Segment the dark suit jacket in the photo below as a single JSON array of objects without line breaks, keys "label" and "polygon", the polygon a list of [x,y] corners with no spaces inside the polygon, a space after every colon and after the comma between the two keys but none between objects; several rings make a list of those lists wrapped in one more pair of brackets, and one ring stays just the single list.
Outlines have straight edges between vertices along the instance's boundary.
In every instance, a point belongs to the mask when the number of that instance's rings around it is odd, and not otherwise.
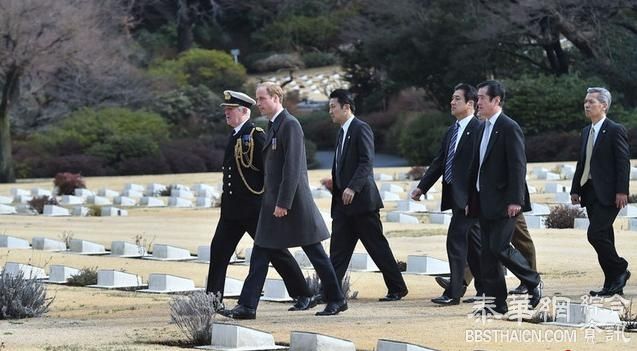
[{"label": "dark suit jacket", "polygon": [[[630,155],[627,134],[624,126],[606,118],[601,127],[593,148],[590,164],[590,169],[593,187],[600,203],[606,206],[615,206],[615,197],[617,193],[629,194],[630,168]],[[582,196],[581,203],[585,208],[587,201],[581,190],[580,179],[582,175],[585,162],[587,141],[591,126],[590,124],[582,130],[580,155],[573,178],[571,189],[571,193]]]},{"label": "dark suit jacket", "polygon": [[[333,189],[331,212],[333,218],[343,215],[355,215],[379,210],[383,205],[378,189],[374,180],[373,171],[374,149],[374,137],[370,126],[362,120],[354,118],[351,123],[344,138],[343,146],[339,162],[340,166],[336,172],[336,152],[334,157],[332,169]],[[342,203],[342,191],[348,187],[356,193],[351,204],[346,206]],[[339,178],[342,189],[337,188],[335,179]]]},{"label": "dark suit jacket", "polygon": [[[329,238],[329,232],[321,214],[315,204],[309,186],[307,172],[307,164],[303,131],[297,119],[284,109],[276,118],[272,126],[267,133],[263,151],[264,155],[264,179],[265,187],[255,239],[255,244],[262,247],[276,249],[310,245]],[[274,217],[273,213],[276,206],[288,209],[288,214],[280,218]],[[276,148],[273,147],[276,139]]]},{"label": "dark suit jacket", "polygon": [[263,158],[262,153],[265,137],[265,132],[258,130],[252,132],[255,127],[251,121],[247,121],[235,136],[230,136],[225,152],[222,170],[223,172],[223,190],[221,204],[221,218],[231,220],[241,220],[250,217],[258,217],[261,204],[261,195],[252,193],[246,186],[242,179],[236,162],[234,150],[237,140],[242,140],[242,148],[246,151],[247,147],[243,143],[251,138],[254,142],[253,159],[253,165],[256,169],[242,167],[241,170],[245,180],[252,189],[258,191],[263,188]]},{"label": "dark suit jacket", "polygon": [[[480,175],[479,210],[481,216],[490,219],[508,218],[507,211],[508,205],[515,204],[525,207],[525,203],[528,199],[525,181],[526,173],[526,159],[523,133],[519,125],[502,112],[493,126],[483,162],[481,168],[479,155],[482,136],[486,124],[482,123],[477,141],[475,160],[471,184],[474,190],[478,171]],[[475,196],[470,200],[475,202]],[[470,205],[471,209],[476,207]]]},{"label": "dark suit jacket", "polygon": [[[463,210],[466,206],[468,202],[469,192],[471,188],[471,171],[475,156],[475,150],[480,134],[478,133],[481,123],[477,118],[473,117],[464,130],[462,135],[458,135],[459,140],[454,157],[452,169],[453,175],[453,186],[449,187],[446,182],[442,182],[442,191],[441,210],[453,209],[458,210]],[[425,194],[440,177],[444,175],[445,167],[450,140],[455,126],[455,122],[448,129],[442,141],[440,150],[418,184],[418,188]]]}]

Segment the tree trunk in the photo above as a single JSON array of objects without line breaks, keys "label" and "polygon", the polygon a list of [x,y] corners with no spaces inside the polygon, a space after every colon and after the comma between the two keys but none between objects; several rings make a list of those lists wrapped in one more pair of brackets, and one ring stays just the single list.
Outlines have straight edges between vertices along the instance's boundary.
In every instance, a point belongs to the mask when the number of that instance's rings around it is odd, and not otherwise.
[{"label": "tree trunk", "polygon": [[6,73],[4,85],[2,89],[2,94],[0,97],[0,183],[15,183],[15,177],[12,155],[11,125],[10,123],[9,110],[11,99],[16,96],[20,72],[19,68],[15,66],[10,66]]},{"label": "tree trunk", "polygon": [[192,47],[194,39],[193,32],[193,28],[194,22],[191,7],[188,0],[180,0],[178,5],[177,14],[177,48],[180,53],[188,50]]}]

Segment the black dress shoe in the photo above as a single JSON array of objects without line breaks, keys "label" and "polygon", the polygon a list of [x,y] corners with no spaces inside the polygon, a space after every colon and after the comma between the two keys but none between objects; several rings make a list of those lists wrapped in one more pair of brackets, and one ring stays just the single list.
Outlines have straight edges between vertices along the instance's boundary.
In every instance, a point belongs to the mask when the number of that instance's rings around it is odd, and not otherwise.
[{"label": "black dress shoe", "polygon": [[315,316],[327,316],[336,315],[340,312],[347,311],[348,307],[346,299],[338,302],[328,302],[324,310],[319,312],[316,312]]},{"label": "black dress shoe", "polygon": [[533,308],[535,308],[539,303],[542,297],[542,283],[540,283],[528,294],[530,294],[529,305]]},{"label": "black dress shoe", "polygon": [[242,305],[237,305],[231,310],[225,310],[220,313],[229,318],[240,320],[256,319],[256,309],[249,308]]},{"label": "black dress shoe", "polygon": [[626,270],[620,274],[610,285],[608,288],[608,291],[611,295],[618,294],[621,290],[623,294],[623,289],[625,286],[631,275],[630,271]]},{"label": "black dress shoe", "polygon": [[450,284],[450,278],[443,277],[439,276],[438,275],[435,279],[436,283],[445,290],[447,290]]},{"label": "black dress shoe", "polygon": [[462,300],[463,303],[475,303],[481,300],[482,298],[482,296],[478,295],[470,297],[469,297]]},{"label": "black dress shoe", "polygon": [[381,298],[379,298],[379,301],[383,302],[392,301],[396,301],[400,300],[409,293],[408,292],[406,289],[405,291],[390,293],[388,293],[385,297]]},{"label": "black dress shoe", "polygon": [[520,283],[521,284],[514,289],[513,289],[508,292],[509,294],[518,295],[524,295],[529,293],[529,291],[527,287],[524,284]]},{"label": "black dress shoe", "polygon": [[431,299],[432,302],[437,304],[444,305],[458,305],[460,301],[460,298],[452,298],[445,295],[435,298]]},{"label": "black dress shoe", "polygon": [[604,287],[600,290],[593,290],[589,291],[589,295],[592,296],[611,296],[607,287]]},{"label": "black dress shoe", "polygon": [[307,310],[316,306],[317,305],[316,300],[312,297],[308,297],[302,296],[297,298],[296,302],[293,306],[288,309],[288,311],[302,311]]}]

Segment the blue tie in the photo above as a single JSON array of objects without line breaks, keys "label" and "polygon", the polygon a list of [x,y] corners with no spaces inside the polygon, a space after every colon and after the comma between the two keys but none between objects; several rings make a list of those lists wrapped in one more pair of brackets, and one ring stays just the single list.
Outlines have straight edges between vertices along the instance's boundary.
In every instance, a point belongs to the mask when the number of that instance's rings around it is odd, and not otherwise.
[{"label": "blue tie", "polygon": [[456,142],[458,135],[459,128],[459,124],[460,123],[456,122],[454,128],[448,147],[447,158],[446,157],[444,176],[444,180],[449,184],[451,184],[453,180],[453,173],[452,171],[454,158],[455,156]]}]

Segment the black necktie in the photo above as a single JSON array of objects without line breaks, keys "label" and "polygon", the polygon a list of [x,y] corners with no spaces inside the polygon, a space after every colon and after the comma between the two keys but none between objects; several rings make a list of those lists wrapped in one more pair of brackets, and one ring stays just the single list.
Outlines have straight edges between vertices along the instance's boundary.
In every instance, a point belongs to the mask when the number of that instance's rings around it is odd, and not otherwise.
[{"label": "black necktie", "polygon": [[274,122],[270,121],[268,123],[268,132],[272,127],[273,123]]},{"label": "black necktie", "polygon": [[338,166],[342,151],[343,140],[344,132],[342,128],[339,130],[338,139],[338,140],[336,152],[336,162]]}]

